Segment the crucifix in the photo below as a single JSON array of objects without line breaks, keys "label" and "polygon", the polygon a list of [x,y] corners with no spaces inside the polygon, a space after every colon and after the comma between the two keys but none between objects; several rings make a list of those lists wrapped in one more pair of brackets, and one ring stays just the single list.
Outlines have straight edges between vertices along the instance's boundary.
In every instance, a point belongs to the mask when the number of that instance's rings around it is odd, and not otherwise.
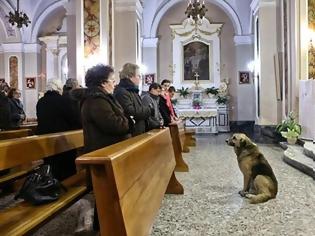
[{"label": "crucifix", "polygon": [[194,76],[195,78],[195,82],[194,82],[196,89],[198,89],[199,83],[198,78],[199,80],[200,74],[199,76],[198,72],[195,72]]}]

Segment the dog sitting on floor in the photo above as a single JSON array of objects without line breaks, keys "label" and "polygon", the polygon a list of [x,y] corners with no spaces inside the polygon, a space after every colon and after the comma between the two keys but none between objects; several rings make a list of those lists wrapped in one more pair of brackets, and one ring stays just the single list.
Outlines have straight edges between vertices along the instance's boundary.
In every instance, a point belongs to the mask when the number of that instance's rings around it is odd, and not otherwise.
[{"label": "dog sitting on floor", "polygon": [[256,144],[251,141],[245,134],[240,133],[236,133],[230,138],[226,140],[227,144],[234,147],[234,150],[236,154],[239,167],[244,177],[244,182],[243,189],[238,193],[243,197],[250,199],[250,203],[255,204],[265,202],[271,199],[276,197],[278,189],[278,185],[277,180],[270,165],[269,164],[262,153],[259,150]]}]

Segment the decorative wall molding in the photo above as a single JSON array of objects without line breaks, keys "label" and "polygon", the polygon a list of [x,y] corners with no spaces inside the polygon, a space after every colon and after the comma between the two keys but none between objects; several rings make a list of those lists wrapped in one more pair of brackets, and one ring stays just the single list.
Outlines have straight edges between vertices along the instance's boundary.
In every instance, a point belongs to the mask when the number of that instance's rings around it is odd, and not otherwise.
[{"label": "decorative wall molding", "polygon": [[61,0],[52,4],[43,11],[37,19],[36,21],[32,22],[32,26],[33,25],[35,26],[30,30],[27,31],[28,35],[25,36],[26,43],[28,41],[34,43],[38,40],[37,39],[39,30],[42,23],[46,18],[49,14],[57,8],[62,6],[63,7],[67,4],[68,0]]},{"label": "decorative wall molding", "polygon": [[143,7],[140,1],[138,0],[116,0],[114,6],[115,6],[115,10],[119,12],[127,12],[125,11],[132,12],[136,12],[138,16],[141,20],[142,16],[143,10]]},{"label": "decorative wall molding", "polygon": [[234,37],[234,41],[235,45],[244,45],[253,44],[254,42],[254,36],[252,35],[237,35],[235,36]]},{"label": "decorative wall molding", "polygon": [[3,50],[3,52],[6,53],[19,53],[24,52],[24,48],[23,43],[4,43],[2,44]]},{"label": "decorative wall molding", "polygon": [[3,43],[1,48],[1,45],[0,48],[0,54],[1,52],[6,53],[40,53],[41,45],[40,45],[36,43],[32,44],[16,43]]},{"label": "decorative wall molding", "polygon": [[32,44],[24,44],[24,52],[27,53],[40,53],[41,45],[36,43]]},{"label": "decorative wall molding", "polygon": [[144,46],[142,47],[150,48],[150,47],[152,48],[156,48],[158,45],[158,43],[159,39],[157,38],[144,38],[143,41],[142,45]]},{"label": "decorative wall molding", "polygon": [[259,7],[259,0],[252,0],[251,5],[250,3],[251,12],[252,10],[252,15],[256,15],[258,11]]},{"label": "decorative wall molding", "polygon": [[[240,20],[237,14],[230,4],[229,5],[226,1],[218,0],[214,0],[210,1],[207,1],[221,8],[227,15],[231,20],[233,25],[234,29],[236,35],[242,35],[243,31]],[[170,1],[165,1],[164,5],[161,6],[157,11],[152,21],[152,23],[150,31],[150,36],[152,37],[156,37],[158,27],[161,20],[168,10],[172,7],[178,3],[182,2],[182,0],[168,0]]]},{"label": "decorative wall molding", "polygon": [[223,25],[224,24],[211,24],[208,19],[204,18],[201,25],[196,28],[191,24],[189,19],[184,20],[183,24],[175,25],[171,25],[173,41],[172,53],[173,57],[173,61],[172,63],[174,71],[173,74],[173,83],[175,87],[190,87],[194,86],[194,80],[184,80],[184,46],[192,42],[201,42],[209,46],[209,80],[199,80],[201,86],[210,87],[212,86],[219,87],[220,82],[221,78],[220,69],[221,68],[220,63],[220,35]]},{"label": "decorative wall molding", "polygon": [[6,35],[8,37],[16,37],[16,32],[12,25],[11,25],[6,17],[7,14],[1,6],[0,7],[0,21],[2,21],[5,29]]}]

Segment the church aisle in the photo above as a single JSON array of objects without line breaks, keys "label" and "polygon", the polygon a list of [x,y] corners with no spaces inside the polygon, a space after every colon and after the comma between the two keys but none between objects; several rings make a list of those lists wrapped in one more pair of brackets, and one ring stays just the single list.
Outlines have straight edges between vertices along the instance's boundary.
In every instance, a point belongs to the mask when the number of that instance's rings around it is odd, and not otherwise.
[{"label": "church aisle", "polygon": [[185,195],[166,195],[156,221],[153,228],[151,236],[182,235],[193,236],[216,235],[303,235],[315,235],[315,203],[315,189],[314,180],[289,166],[282,161],[283,150],[278,147],[270,145],[258,145],[272,166],[279,183],[279,190],[277,198],[266,203],[255,205],[249,204],[247,200],[240,197],[238,193],[242,186],[242,176],[237,164],[237,160],[232,147],[227,146],[225,142],[227,135],[223,134],[216,136],[197,136],[197,147],[191,148],[191,152],[183,155],[191,171],[186,173],[176,173],[177,177],[184,186],[185,190]]}]

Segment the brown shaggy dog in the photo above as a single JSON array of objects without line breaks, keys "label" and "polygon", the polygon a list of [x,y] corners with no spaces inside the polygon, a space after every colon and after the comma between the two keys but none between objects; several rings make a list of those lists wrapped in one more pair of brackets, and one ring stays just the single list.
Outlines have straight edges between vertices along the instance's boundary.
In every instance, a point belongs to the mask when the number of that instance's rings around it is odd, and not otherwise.
[{"label": "brown shaggy dog", "polygon": [[[259,150],[256,144],[254,144],[245,134],[239,133],[235,133],[231,138],[226,140],[227,144],[234,147],[234,150],[237,156],[238,164],[240,169],[243,174],[244,178],[244,184],[243,189],[238,193],[243,197],[249,198],[251,203],[255,204],[265,202],[271,199],[276,197],[278,189],[278,185],[277,180],[275,176],[271,167],[267,161],[264,156]],[[251,193],[248,192],[251,190]]]}]

